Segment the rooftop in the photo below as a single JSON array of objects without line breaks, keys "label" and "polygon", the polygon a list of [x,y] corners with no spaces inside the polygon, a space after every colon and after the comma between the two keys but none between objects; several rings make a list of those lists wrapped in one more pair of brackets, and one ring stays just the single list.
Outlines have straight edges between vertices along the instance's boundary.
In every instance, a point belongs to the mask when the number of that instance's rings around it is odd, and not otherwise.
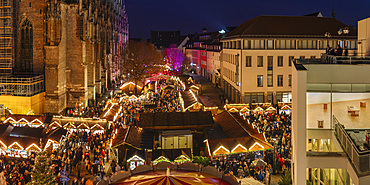
[{"label": "rooftop", "polygon": [[345,37],[356,38],[357,36],[357,31],[345,24],[334,18],[328,17],[304,16],[282,16],[262,15],[247,21],[242,24],[234,30],[227,34],[225,39],[243,36],[284,36],[282,37],[291,36],[320,37],[325,38],[325,33],[329,32],[332,37],[344,37],[344,36],[338,34],[338,30],[345,28],[349,28],[349,33]]}]

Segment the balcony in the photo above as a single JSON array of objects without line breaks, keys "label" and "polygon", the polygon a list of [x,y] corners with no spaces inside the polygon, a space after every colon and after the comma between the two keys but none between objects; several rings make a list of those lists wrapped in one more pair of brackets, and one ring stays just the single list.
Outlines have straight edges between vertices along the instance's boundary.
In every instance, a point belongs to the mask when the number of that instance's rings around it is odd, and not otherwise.
[{"label": "balcony", "polygon": [[317,58],[301,59],[294,59],[295,63],[300,64],[334,64],[339,65],[337,64],[349,65],[368,64],[370,64],[370,56],[338,56],[325,54],[321,54],[321,58]]},{"label": "balcony", "polygon": [[339,121],[333,115],[333,119],[335,135],[341,146],[344,152],[346,153],[356,172],[359,177],[363,176],[370,175],[370,148],[364,144],[366,135],[365,137],[364,133],[370,129],[345,129],[343,125],[339,123]]}]

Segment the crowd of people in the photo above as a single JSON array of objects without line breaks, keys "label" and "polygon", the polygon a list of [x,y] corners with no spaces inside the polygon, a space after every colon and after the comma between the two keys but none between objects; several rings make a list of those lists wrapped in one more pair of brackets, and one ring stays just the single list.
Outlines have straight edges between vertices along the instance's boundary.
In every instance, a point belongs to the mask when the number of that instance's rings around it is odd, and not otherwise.
[{"label": "crowd of people", "polygon": [[343,51],[343,48],[339,45],[336,46],[336,48],[333,48],[328,45],[327,44],[326,53],[326,54],[331,55],[340,56],[345,55],[343,56],[348,56],[348,49],[345,45],[344,49],[344,53]]},{"label": "crowd of people", "polygon": [[[226,174],[232,174],[239,178],[248,177],[252,177],[266,184],[269,184],[271,178],[271,174],[283,174],[286,169],[290,169],[291,165],[291,157],[292,153],[291,140],[291,124],[290,115],[283,113],[279,114],[273,113],[262,114],[258,113],[254,113],[246,116],[247,121],[260,131],[262,133],[264,133],[267,140],[274,148],[273,150],[268,150],[264,152],[260,151],[231,155],[213,160],[212,164],[221,171]],[[260,159],[265,162],[265,164],[256,166],[252,164],[253,161]]]},{"label": "crowd of people", "polygon": [[90,106],[85,107],[77,106],[80,104],[75,104],[77,105],[73,108],[67,108],[66,111],[65,116],[74,117],[81,117],[88,118],[99,117],[102,112],[103,112],[104,106],[104,102],[100,103],[99,101],[95,106],[89,107]]},{"label": "crowd of people", "polygon": [[34,164],[35,154],[31,154],[28,158],[11,158],[7,155],[1,154],[0,157],[0,184],[3,185],[7,184],[18,185],[23,185],[31,181],[31,174],[30,174]]},{"label": "crowd of people", "polygon": [[58,151],[54,150],[52,153],[53,164],[55,165],[55,175],[57,175],[64,170],[68,172],[76,177],[78,181],[87,181],[90,179],[82,179],[81,171],[86,171],[89,175],[96,176],[101,178],[105,175],[104,170],[104,166],[107,161],[109,161],[108,149],[108,143],[110,135],[103,134],[99,133],[94,134],[89,131],[76,131],[69,134],[64,143],[60,146]]},{"label": "crowd of people", "polygon": [[126,97],[120,104],[122,107],[122,112],[119,118],[116,120],[115,125],[119,125],[121,124],[126,125],[135,124],[140,118],[140,114],[144,112],[154,113],[155,112],[172,112],[181,111],[181,108],[179,100],[178,92],[175,87],[175,89],[167,89],[169,84],[164,81],[159,81],[157,88],[157,92],[150,92],[150,95],[143,97],[136,98],[132,98]]}]

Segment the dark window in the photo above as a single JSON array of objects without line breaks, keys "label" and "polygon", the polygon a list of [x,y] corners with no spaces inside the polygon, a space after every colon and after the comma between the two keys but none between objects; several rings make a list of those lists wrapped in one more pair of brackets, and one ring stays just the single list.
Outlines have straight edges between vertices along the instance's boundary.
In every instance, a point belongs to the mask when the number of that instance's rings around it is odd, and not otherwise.
[{"label": "dark window", "polygon": [[268,68],[272,68],[273,66],[273,56],[268,56]]},{"label": "dark window", "polygon": [[291,86],[292,86],[292,75],[289,75],[288,78],[288,85]]},{"label": "dark window", "polygon": [[277,66],[282,67],[283,67],[283,56],[278,56],[278,62]]},{"label": "dark window", "polygon": [[33,30],[32,25],[27,18],[22,24],[21,27],[21,41],[20,45],[21,45],[20,51],[21,57],[19,69],[20,72],[32,72],[33,68]]},{"label": "dark window", "polygon": [[292,61],[293,63],[294,56],[289,56],[289,66],[292,66]]},{"label": "dark window", "polygon": [[258,56],[257,59],[257,67],[263,67],[263,56]]},{"label": "dark window", "polygon": [[246,67],[252,67],[251,58],[251,56],[246,56]]},{"label": "dark window", "polygon": [[277,78],[277,86],[281,86],[279,87],[283,86],[283,75],[278,75]]}]

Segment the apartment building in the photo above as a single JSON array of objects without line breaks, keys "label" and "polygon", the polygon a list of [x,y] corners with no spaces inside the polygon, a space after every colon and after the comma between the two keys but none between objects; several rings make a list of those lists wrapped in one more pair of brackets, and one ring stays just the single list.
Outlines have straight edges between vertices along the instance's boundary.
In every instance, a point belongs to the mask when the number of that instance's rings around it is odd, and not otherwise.
[{"label": "apartment building", "polygon": [[222,48],[221,45],[220,40],[225,34],[217,31],[215,32],[208,32],[204,28],[202,34],[195,34],[194,37],[190,40],[185,49],[185,55],[190,59],[191,63],[191,71],[206,78],[211,81],[215,83],[220,81],[220,53]]},{"label": "apartment building", "polygon": [[305,59],[310,58],[321,58],[321,54],[326,52],[327,45],[335,49],[338,44],[343,48],[347,47],[351,55],[357,50],[357,32],[348,26],[334,18],[309,16],[259,16],[245,22],[235,29],[227,34],[221,41],[223,47],[222,51],[221,70],[221,86],[229,100],[238,103],[256,103],[269,102],[273,103],[284,102],[291,102],[292,98],[292,59],[297,58]]}]

